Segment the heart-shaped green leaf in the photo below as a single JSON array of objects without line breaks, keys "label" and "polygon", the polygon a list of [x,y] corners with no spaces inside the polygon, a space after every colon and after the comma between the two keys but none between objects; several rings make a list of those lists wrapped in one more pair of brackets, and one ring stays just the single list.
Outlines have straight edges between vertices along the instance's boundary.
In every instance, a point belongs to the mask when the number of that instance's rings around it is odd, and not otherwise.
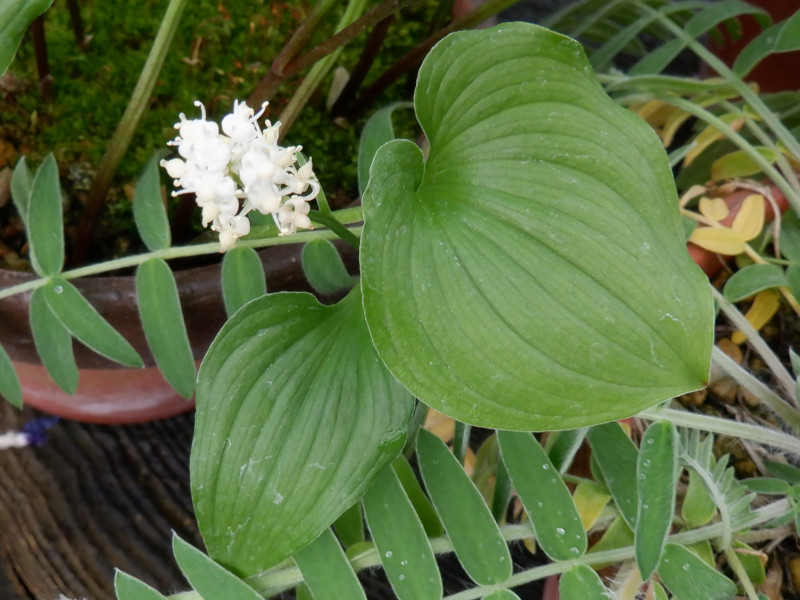
[{"label": "heart-shaped green leaf", "polygon": [[428,159],[409,141],[395,140],[381,147],[372,164],[370,181],[364,196],[365,223],[361,247],[362,285],[366,318],[377,351],[391,372],[421,401],[450,416],[475,425],[516,430],[569,429],[631,415],[662,400],[702,386],[707,378],[712,336],[712,305],[707,283],[686,253],[671,170],[660,142],[644,122],[606,97],[577,42],[534,25],[518,23],[450,35],[433,49],[421,67],[415,97],[416,113],[431,143]]},{"label": "heart-shaped green leaf", "polygon": [[312,541],[363,494],[379,470],[401,452],[413,404],[412,398],[392,377],[379,360],[371,344],[361,308],[360,292],[357,288],[335,306],[322,306],[313,296],[303,293],[277,293],[258,298],[245,305],[226,323],[206,355],[198,376],[196,425],[190,465],[194,503],[199,524],[210,556],[244,577],[273,565]]}]

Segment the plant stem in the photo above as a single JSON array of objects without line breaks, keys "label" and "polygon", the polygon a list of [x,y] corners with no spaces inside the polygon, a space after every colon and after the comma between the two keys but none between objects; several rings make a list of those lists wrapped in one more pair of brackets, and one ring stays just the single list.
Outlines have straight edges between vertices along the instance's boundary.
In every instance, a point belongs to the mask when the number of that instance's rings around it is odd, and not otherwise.
[{"label": "plant stem", "polygon": [[739,558],[735,551],[732,548],[728,547],[723,550],[728,563],[741,583],[746,593],[749,600],[759,600],[758,595]]},{"label": "plant stem", "polygon": [[188,0],[170,0],[169,4],[130,100],[101,160],[77,229],[74,258],[75,264],[81,264],[87,261],[92,236],[95,226],[106,200],[107,194],[116,171],[145,112],[153,89],[180,21],[180,16]]},{"label": "plant stem", "polygon": [[737,328],[744,333],[753,349],[760,355],[775,377],[788,398],[795,399],[795,380],[777,356],[766,343],[757,331],[741,313],[734,304],[727,300],[714,286],[710,285],[711,291],[720,308]]},{"label": "plant stem", "polygon": [[50,70],[45,33],[44,30],[44,15],[40,15],[31,23],[31,31],[39,80],[40,95],[45,102],[52,102],[53,98],[53,77]]},{"label": "plant stem", "polygon": [[800,434],[800,413],[789,406],[784,399],[777,395],[768,387],[731,358],[715,345],[712,349],[712,361],[743,388],[756,396],[791,427],[796,434]]},{"label": "plant stem", "polygon": [[[447,596],[445,600],[478,600],[494,590],[517,586],[561,573],[578,564],[597,565],[617,562],[633,558],[636,550],[632,545],[627,547],[585,554],[582,558],[549,564],[514,574],[510,579],[498,586],[480,586]],[[262,593],[274,594],[294,587],[302,581],[302,576],[296,566],[259,573],[248,578],[247,582],[255,589]],[[744,518],[735,522],[736,530],[750,529],[773,520],[786,514],[791,508],[787,500],[783,499],[771,503],[753,511]],[[717,538],[723,531],[723,526],[720,522],[672,535],[667,538],[669,542],[686,545]],[[501,532],[507,542],[523,540],[535,536],[531,527],[528,523],[501,526]],[[372,548],[351,559],[351,564],[356,571],[380,566],[381,562],[376,549]],[[437,554],[453,552],[452,542],[446,536],[430,539],[432,550]],[[172,600],[194,600],[200,598],[192,592],[171,596]]]},{"label": "plant stem", "polygon": [[668,420],[677,426],[725,435],[731,437],[748,439],[769,446],[776,447],[796,455],[800,457],[800,439],[771,428],[737,422],[727,419],[694,413],[686,411],[666,408],[652,408],[641,412],[636,416],[650,420]]},{"label": "plant stem", "polygon": [[[219,253],[219,242],[209,242],[209,243],[172,247],[161,250],[125,257],[105,262],[73,269],[60,273],[59,277],[66,279],[75,279],[137,266],[152,258],[160,258],[167,260]],[[237,246],[258,248],[304,242],[319,238],[324,239],[335,239],[342,236],[331,229],[298,232],[290,236],[276,236],[246,239],[237,240]],[[39,278],[0,290],[0,299],[33,290],[47,283],[48,278]],[[338,222],[343,226],[362,221],[361,207],[355,207],[334,212],[339,218]],[[351,236],[361,232],[360,226],[346,229]]]},{"label": "plant stem", "polygon": [[[282,125],[280,139],[283,139],[290,129],[302,109],[306,105],[315,89],[320,85],[335,63],[341,50],[341,46],[317,62],[316,62],[295,92],[279,118]],[[349,0],[348,6],[337,27],[338,32],[358,18],[364,9],[367,0]]]}]

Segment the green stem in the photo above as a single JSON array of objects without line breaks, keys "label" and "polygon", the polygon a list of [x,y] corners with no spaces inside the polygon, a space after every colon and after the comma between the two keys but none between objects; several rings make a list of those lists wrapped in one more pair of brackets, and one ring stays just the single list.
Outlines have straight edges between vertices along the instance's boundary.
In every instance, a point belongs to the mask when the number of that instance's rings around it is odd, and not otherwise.
[{"label": "green stem", "polygon": [[95,225],[107,197],[107,193],[117,169],[144,114],[153,89],[180,21],[180,16],[188,0],[170,0],[169,4],[140,76],[123,115],[113,135],[97,170],[78,229],[75,253],[75,262],[80,263],[85,261],[88,254],[89,245]]},{"label": "green stem", "polygon": [[749,600],[759,600],[758,595],[748,575],[737,554],[732,548],[729,547],[724,549],[725,556],[729,565],[736,575],[745,591]]},{"label": "green stem", "polygon": [[760,355],[777,380],[787,398],[795,399],[795,380],[778,357],[740,311],[717,290],[714,286],[710,286],[712,294],[720,308],[737,328],[744,333],[753,349]]},{"label": "green stem", "polygon": [[[334,65],[342,48],[340,47],[326,56],[315,64],[304,79],[281,114],[279,119],[282,124],[281,139],[286,135],[302,109],[306,105],[314,91],[322,82]],[[367,0],[349,0],[348,5],[336,28],[337,33],[355,21],[364,10]]]},{"label": "green stem", "polygon": [[[209,242],[209,243],[172,247],[161,250],[125,257],[105,262],[69,270],[59,274],[59,278],[74,279],[135,267],[152,258],[161,258],[165,260],[198,256],[219,253],[219,242]],[[290,236],[279,236],[244,239],[237,240],[237,246],[258,248],[304,242],[314,239],[335,239],[341,237],[339,233],[330,229],[298,232]],[[0,299],[33,290],[45,284],[48,278],[38,278],[30,281],[0,290]],[[359,207],[339,210],[334,213],[341,220],[337,220],[341,227],[364,220]],[[355,232],[360,233],[360,226],[347,229],[347,235],[355,236]]]},{"label": "green stem", "polygon": [[334,217],[330,214],[315,210],[309,210],[309,217],[313,222],[327,227],[358,251],[360,239],[355,235]]},{"label": "green stem", "polygon": [[715,345],[712,349],[712,361],[743,388],[757,397],[791,427],[796,434],[800,434],[800,413],[787,404],[787,402],[731,358]]},{"label": "green stem", "polygon": [[754,441],[764,445],[779,448],[800,457],[800,438],[770,428],[738,422],[727,419],[680,410],[665,408],[652,408],[641,412],[636,416],[650,420],[667,420],[678,426],[707,432],[711,432],[735,438],[742,438]]},{"label": "green stem", "polygon": [[794,156],[800,158],[800,143],[789,131],[780,120],[742,78],[736,74],[721,60],[696,39],[688,34],[676,23],[643,2],[635,2],[641,10],[650,11],[676,38],[680,39],[702,60],[725,80],[731,83],[744,100],[754,108],[758,114],[790,151]]}]

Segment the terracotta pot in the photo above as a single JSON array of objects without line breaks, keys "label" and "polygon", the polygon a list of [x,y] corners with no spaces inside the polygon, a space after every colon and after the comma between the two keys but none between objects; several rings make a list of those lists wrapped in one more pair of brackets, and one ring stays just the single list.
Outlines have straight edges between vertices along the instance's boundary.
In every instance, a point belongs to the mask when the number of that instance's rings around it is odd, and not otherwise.
[{"label": "terracotta pot", "polygon": [[[170,417],[192,409],[195,402],[180,397],[164,380],[150,353],[141,327],[135,292],[135,280],[133,276],[79,278],[72,281],[91,303],[140,353],[146,366],[141,369],[123,367],[96,354],[79,343],[74,344],[75,357],[80,370],[79,384],[75,396],[70,396],[57,387],[40,362],[34,346],[29,324],[28,307],[30,292],[0,300],[0,340],[11,358],[22,385],[24,402],[40,410],[74,420],[108,424],[135,423]],[[225,314],[220,281],[220,264],[175,271],[183,312],[195,358],[198,364],[225,319]],[[300,268],[301,243],[271,247],[261,252],[269,290],[307,290],[308,286]],[[35,279],[34,273],[0,270],[0,289]]]},{"label": "terracotta pot", "polygon": [[[688,243],[687,247],[690,255],[693,259],[710,278],[716,275],[725,264],[733,258],[720,255],[700,247],[692,243]],[[719,223],[723,225],[730,226],[745,198],[757,192],[742,189],[734,192],[723,198],[729,209],[729,215]],[[783,194],[776,186],[771,184],[769,188],[781,213],[785,212],[789,207],[788,201]],[[765,202],[765,222],[769,224],[775,217],[771,202]]]}]

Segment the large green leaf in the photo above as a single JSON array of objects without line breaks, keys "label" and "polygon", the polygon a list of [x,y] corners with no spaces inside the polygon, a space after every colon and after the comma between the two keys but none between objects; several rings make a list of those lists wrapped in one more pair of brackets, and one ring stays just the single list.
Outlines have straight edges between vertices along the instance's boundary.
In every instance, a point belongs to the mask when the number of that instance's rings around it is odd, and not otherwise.
[{"label": "large green leaf", "polygon": [[642,120],[617,105],[604,94],[577,42],[534,25],[518,23],[448,36],[433,49],[421,67],[415,97],[416,112],[431,144],[428,159],[409,141],[395,140],[379,148],[364,197],[365,223],[361,247],[362,285],[366,318],[377,351],[391,372],[420,400],[448,415],[471,424],[514,430],[568,429],[627,416],[672,396],[701,387],[707,378],[712,336],[712,307],[706,281],[686,253],[671,171],[660,141]]},{"label": "large green leaf", "polygon": [[148,249],[152,251],[162,250],[169,247],[171,243],[171,235],[167,213],[162,199],[159,172],[159,162],[162,152],[157,152],[148,162],[136,185],[133,203],[133,210],[134,220],[140,235]]},{"label": "large green leaf", "polygon": [[0,76],[4,74],[11,62],[26,30],[33,20],[46,11],[53,0],[4,0],[0,4]]},{"label": "large green leaf", "polygon": [[313,540],[362,495],[382,466],[389,464],[401,450],[413,405],[412,397],[389,375],[373,350],[363,318],[358,287],[335,306],[322,306],[312,295],[301,293],[276,293],[256,299],[241,308],[223,328],[206,355],[198,377],[195,435],[191,458],[192,489],[199,525],[210,555],[241,575],[250,575],[279,562]]}]

